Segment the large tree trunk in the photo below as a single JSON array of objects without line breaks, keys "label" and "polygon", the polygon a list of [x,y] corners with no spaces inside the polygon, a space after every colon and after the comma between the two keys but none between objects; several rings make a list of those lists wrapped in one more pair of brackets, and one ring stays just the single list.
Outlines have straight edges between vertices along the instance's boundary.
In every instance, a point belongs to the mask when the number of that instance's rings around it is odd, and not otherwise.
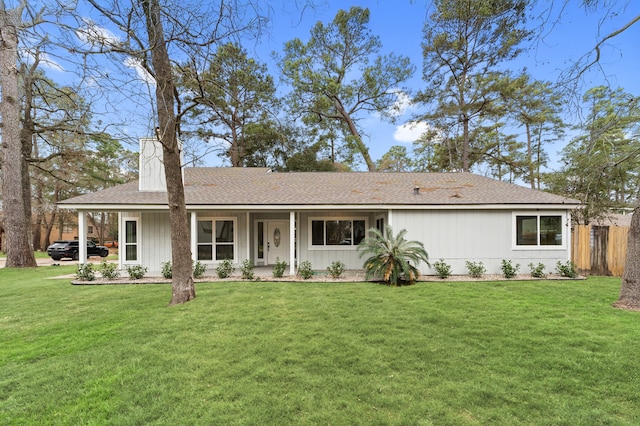
[{"label": "large tree trunk", "polygon": [[177,136],[173,75],[164,37],[163,27],[160,16],[160,6],[158,0],[143,0],[142,4],[146,18],[146,24],[156,82],[156,95],[159,127],[157,136],[163,146],[163,158],[166,180],[171,231],[172,265],[172,297],[170,305],[180,304],[195,298],[195,288],[192,272],[192,261],[191,257],[189,223],[186,208],[182,175],[180,152]]},{"label": "large tree trunk", "polygon": [[17,45],[17,26],[21,18],[21,7],[9,10],[4,9],[4,3],[0,3],[0,57],[2,96],[0,111],[2,118],[2,164],[3,178],[2,182],[7,254],[6,267],[33,267],[37,266],[33,252],[31,236],[31,202],[27,159],[24,153],[30,151],[30,147],[24,147],[21,133],[20,116],[20,107],[18,93]]},{"label": "large tree trunk", "polygon": [[640,207],[634,210],[632,215],[630,228],[628,233],[626,259],[619,299],[612,305],[619,308],[635,310],[640,310]]},{"label": "large tree trunk", "polygon": [[351,134],[355,142],[356,147],[363,157],[366,165],[367,165],[368,171],[372,172],[376,171],[376,167],[369,153],[368,149],[362,140],[361,136],[358,131],[354,122],[349,113],[347,112],[338,98],[334,98],[334,104],[338,112],[343,118],[348,127]]}]

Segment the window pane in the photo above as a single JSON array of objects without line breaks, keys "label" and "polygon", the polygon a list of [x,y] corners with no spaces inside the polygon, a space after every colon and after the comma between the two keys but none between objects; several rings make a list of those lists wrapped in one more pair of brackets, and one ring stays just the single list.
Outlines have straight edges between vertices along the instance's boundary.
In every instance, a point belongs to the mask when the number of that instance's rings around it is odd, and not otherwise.
[{"label": "window pane", "polygon": [[562,245],[562,229],[561,216],[540,216],[540,245]]},{"label": "window pane", "polygon": [[197,256],[198,260],[213,260],[212,255],[213,251],[212,249],[212,245],[198,245],[198,254]]},{"label": "window pane", "polygon": [[216,221],[216,242],[233,242],[233,221]]},{"label": "window pane", "polygon": [[363,220],[354,220],[353,222],[354,234],[354,243],[355,245],[360,244],[360,243],[365,237],[366,230],[365,229],[365,221]]},{"label": "window pane", "polygon": [[125,247],[125,251],[126,251],[125,257],[126,261],[137,261],[137,245],[131,245],[127,244]]},{"label": "window pane", "polygon": [[351,233],[352,221],[326,221],[326,245],[352,245],[352,231]]},{"label": "window pane", "polygon": [[233,260],[233,245],[223,244],[218,244],[220,245],[216,245],[216,260],[224,260],[229,259]]},{"label": "window pane", "polygon": [[264,222],[258,222],[257,226],[258,252],[258,256],[257,254],[258,259],[263,259],[264,257]]},{"label": "window pane", "polygon": [[538,245],[537,234],[537,216],[517,216],[516,221],[517,245]]},{"label": "window pane", "polygon": [[133,244],[137,243],[137,222],[135,221],[126,221],[125,224],[125,229],[126,227],[125,234],[125,243],[129,244]]},{"label": "window pane", "polygon": [[213,242],[212,235],[212,221],[198,221],[197,234],[197,243],[209,243]]},{"label": "window pane", "polygon": [[324,221],[312,220],[312,245],[324,245]]}]

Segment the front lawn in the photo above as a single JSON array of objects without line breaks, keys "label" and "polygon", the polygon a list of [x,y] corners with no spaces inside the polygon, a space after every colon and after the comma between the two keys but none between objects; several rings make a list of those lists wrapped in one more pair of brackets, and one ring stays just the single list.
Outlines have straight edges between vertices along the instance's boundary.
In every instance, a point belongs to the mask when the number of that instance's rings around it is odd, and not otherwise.
[{"label": "front lawn", "polygon": [[611,309],[620,289],[620,278],[593,278],[583,281],[428,282],[396,289],[369,283],[206,283],[197,285],[197,299],[184,305],[168,308],[170,289],[169,285],[74,286],[48,277],[75,272],[71,266],[18,270],[0,269],[0,424],[242,424],[299,425],[444,424],[459,425],[640,424],[640,313]]}]

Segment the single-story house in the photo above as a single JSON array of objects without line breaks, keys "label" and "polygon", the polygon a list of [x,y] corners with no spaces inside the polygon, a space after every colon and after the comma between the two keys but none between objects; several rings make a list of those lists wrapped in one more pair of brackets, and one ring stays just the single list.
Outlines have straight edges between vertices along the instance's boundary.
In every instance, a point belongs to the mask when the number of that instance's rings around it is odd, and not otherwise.
[{"label": "single-story house", "polygon": [[[294,275],[299,262],[310,261],[314,269],[322,270],[338,259],[349,269],[362,269],[363,261],[356,248],[372,227],[382,229],[390,224],[395,232],[407,229],[406,239],[423,242],[432,262],[443,258],[452,268],[454,274],[467,274],[466,261],[482,262],[489,273],[499,273],[502,260],[507,259],[520,264],[523,272],[529,263],[543,263],[548,271],[554,271],[557,261],[565,262],[571,259],[570,211],[579,205],[579,201],[469,173],[273,172],[267,168],[221,168],[196,167],[183,169],[186,206],[189,214],[192,258],[208,265],[210,271],[222,260],[231,259],[237,265],[248,258],[256,265],[273,265],[277,259],[287,261],[289,274]],[[140,180],[62,201],[59,207],[78,211],[79,239],[86,240],[86,211],[117,212],[119,221],[120,268],[135,264],[149,267],[149,275],[160,275],[161,263],[172,260],[166,187],[160,149],[155,139],[142,139],[140,145]],[[425,265],[418,265],[423,274],[436,274]]]}]

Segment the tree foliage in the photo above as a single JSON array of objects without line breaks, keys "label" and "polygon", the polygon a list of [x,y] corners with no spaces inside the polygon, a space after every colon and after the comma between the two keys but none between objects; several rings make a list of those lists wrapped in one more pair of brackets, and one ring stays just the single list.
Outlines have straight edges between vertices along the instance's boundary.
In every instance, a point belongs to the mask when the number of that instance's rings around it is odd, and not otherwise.
[{"label": "tree foliage", "polygon": [[382,46],[379,37],[373,35],[367,25],[369,21],[369,10],[352,6],[348,11],[340,10],[332,22],[326,25],[319,22],[312,28],[309,41],[305,43],[297,38],[286,43],[280,66],[283,77],[294,88],[289,100],[292,110],[302,115],[305,123],[311,126],[320,124],[325,120],[338,123],[336,128],[343,132],[345,143],[361,155],[370,171],[375,170],[375,165],[364,142],[361,128],[358,126],[359,114],[365,112],[376,112],[389,119],[393,119],[393,107],[397,99],[396,91],[400,89],[399,85],[411,76],[414,70],[408,58],[393,54],[379,55]]},{"label": "tree foliage", "polygon": [[229,42],[218,47],[204,71],[199,72],[198,67],[188,63],[178,67],[179,77],[178,85],[183,97],[182,102],[188,109],[188,119],[193,122],[188,125],[195,128],[191,133],[196,137],[210,141],[223,141],[223,151],[221,155],[229,161],[232,167],[249,166],[269,163],[266,147],[273,148],[278,145],[280,138],[274,112],[279,108],[275,84],[272,77],[268,74],[266,66],[247,56],[247,52],[236,43]]},{"label": "tree foliage", "polygon": [[423,76],[426,87],[416,97],[417,102],[430,106],[432,110],[418,118],[442,130],[446,138],[443,148],[453,153],[447,157],[452,162],[449,168],[469,171],[474,162],[473,151],[483,152],[482,147],[475,144],[482,119],[491,114],[501,93],[504,71],[499,68],[501,64],[515,58],[521,51],[519,45],[529,34],[524,28],[526,8],[529,2],[524,0],[438,0],[434,2],[435,10],[425,22],[423,48],[424,61]]},{"label": "tree foliage", "polygon": [[548,185],[552,191],[578,199],[584,203],[574,213],[573,219],[578,223],[587,224],[595,220],[604,218],[612,209],[629,207],[636,202],[640,183],[640,145],[637,140],[640,111],[640,100],[621,89],[616,89],[600,86],[587,91],[583,99],[590,109],[584,127],[579,128],[581,134],[570,141],[562,152],[562,167],[559,172],[551,174],[547,177]]},{"label": "tree foliage", "polygon": [[363,267],[366,274],[366,279],[381,279],[391,285],[396,286],[404,282],[411,284],[419,277],[419,271],[416,266],[422,261],[429,265],[427,253],[422,242],[416,241],[409,241],[404,238],[407,231],[402,229],[395,237],[391,226],[387,225],[383,232],[375,228],[368,230],[372,235],[366,238],[359,244],[358,249],[361,258],[366,254],[372,255],[365,260]]}]

